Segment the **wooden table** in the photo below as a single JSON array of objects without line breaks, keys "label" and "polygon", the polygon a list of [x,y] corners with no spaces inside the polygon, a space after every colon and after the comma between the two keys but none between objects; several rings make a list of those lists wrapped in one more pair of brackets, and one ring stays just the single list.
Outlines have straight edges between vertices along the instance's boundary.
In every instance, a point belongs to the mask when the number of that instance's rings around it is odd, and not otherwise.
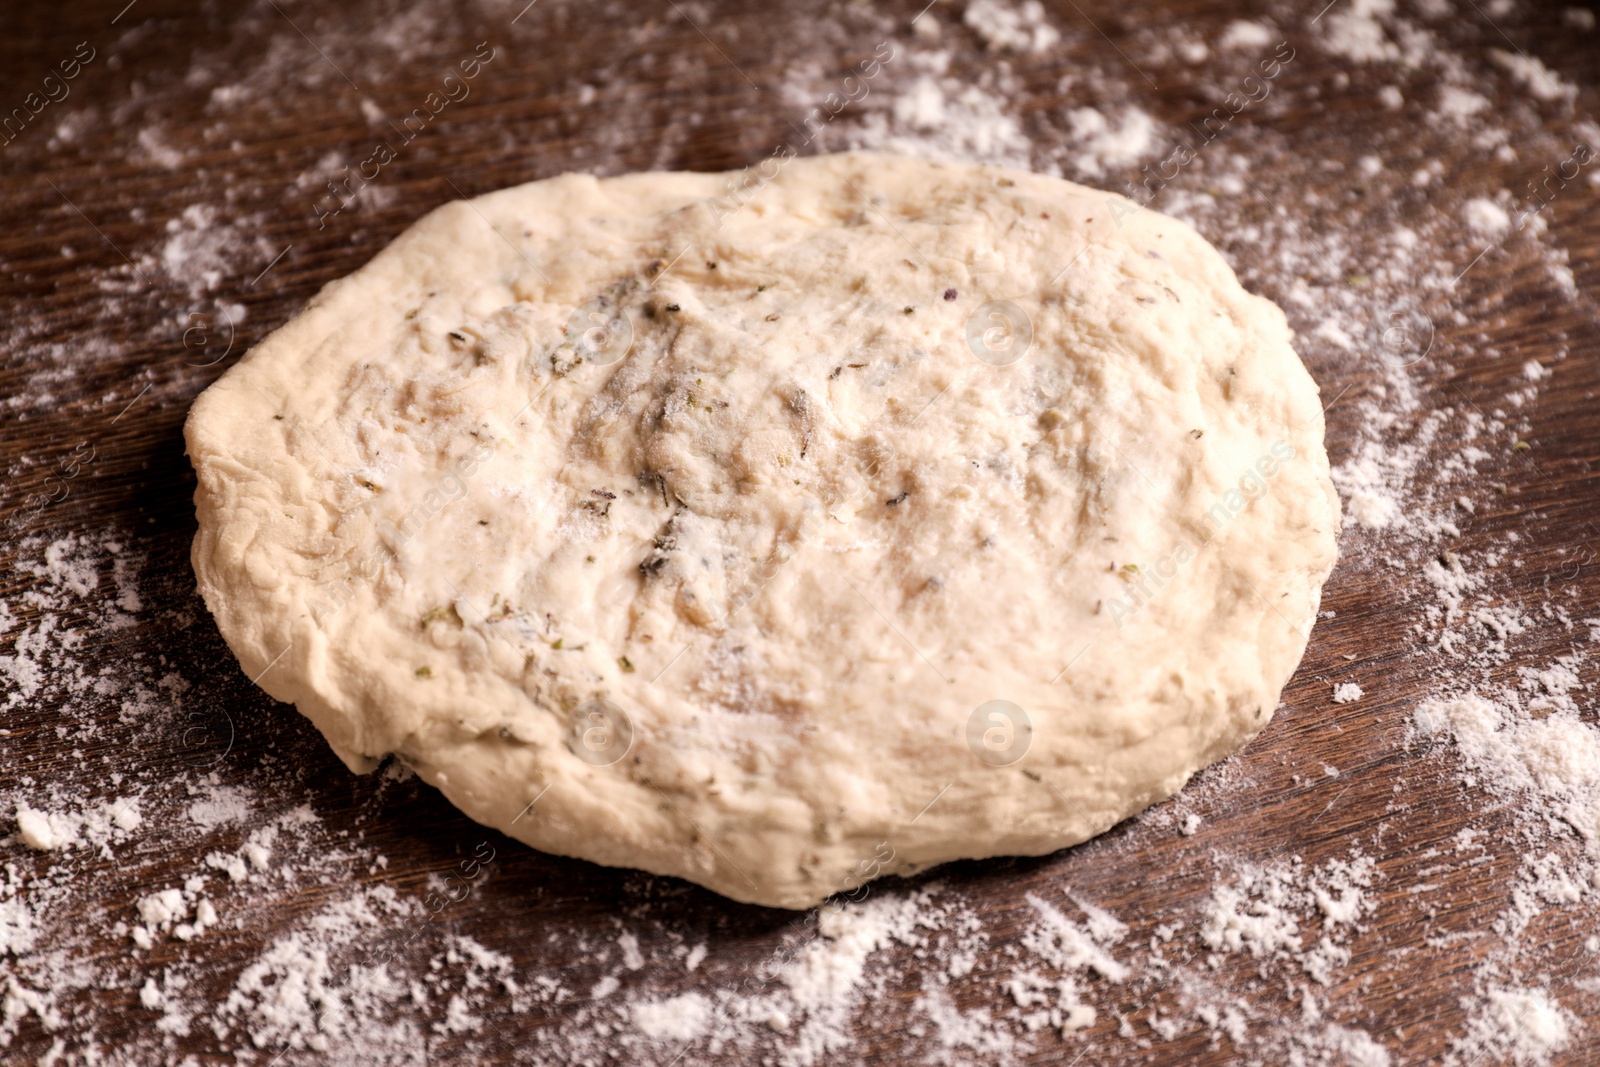
[{"label": "wooden table", "polygon": [[[427,1004],[407,1010],[429,1062],[739,1062],[755,1054],[705,1042],[644,1044],[614,1007],[619,997],[762,989],[762,963],[809,934],[816,918],[740,906],[686,884],[540,855],[466,821],[431,790],[393,778],[351,776],[291,708],[275,705],[243,678],[194,592],[192,480],[180,425],[191,401],[252,343],[289,318],[323,284],[352,271],[433,205],[565,171],[712,170],[754,163],[791,135],[803,113],[786,84],[831,85],[889,34],[907,50],[949,47],[951,73],[1010,79],[1003,96],[1039,152],[1061,148],[1071,108],[1135,103],[1175,132],[1206,114],[1272,48],[1227,50],[1216,45],[1234,17],[1268,18],[1297,53],[1263,106],[1241,112],[1219,141],[1245,180],[1188,169],[1161,198],[1222,184],[1239,224],[1200,223],[1252,288],[1285,304],[1325,395],[1335,464],[1350,459],[1385,373],[1367,336],[1350,352],[1317,332],[1325,307],[1369,287],[1372,315],[1420,308],[1432,346],[1410,370],[1421,406],[1405,418],[1471,406],[1493,414],[1532,359],[1556,368],[1531,404],[1508,412],[1510,430],[1485,443],[1476,511],[1436,543],[1458,555],[1503,551],[1492,594],[1536,617],[1546,604],[1578,620],[1600,616],[1595,192],[1573,181],[1542,215],[1549,230],[1496,243],[1453,285],[1380,283],[1387,236],[1398,223],[1426,231],[1446,276],[1467,267],[1480,242],[1455,221],[1466,198],[1530,182],[1585,137],[1575,123],[1595,102],[1596,34],[1582,32],[1556,4],[1419,19],[1456,56],[1489,108],[1457,125],[1432,115],[1439,72],[1332,55],[1314,18],[1322,4],[1049,2],[1061,43],[1042,53],[996,53],[982,47],[943,3],[941,44],[907,30],[922,3],[15,4],[0,35],[0,106],[21,106],[75,52],[82,62],[63,97],[8,131],[0,150],[5,597],[20,627],[42,611],[25,599],[50,581],[16,568],[62,537],[119,538],[135,577],[141,608],[108,625],[109,556],[101,591],[52,609],[84,644],[69,658],[106,672],[101,695],[61,681],[5,712],[0,797],[50,807],[50,789],[91,801],[141,794],[142,827],[102,855],[0,844],[23,899],[54,901],[33,965],[0,950],[0,985],[29,971],[50,947],[93,965],[93,980],[64,983],[58,1027],[26,1014],[0,1058],[42,1056],[58,1038],[75,1055],[87,1041],[125,1062],[233,1062],[244,1027],[212,1026],[241,971],[357,887],[389,887],[409,915],[381,914],[335,967],[380,951],[395,972],[424,983]],[[1448,684],[1510,680],[1593,644],[1583,624],[1531,626],[1495,664],[1428,654],[1430,592],[1418,577],[1416,544],[1353,528],[1285,710],[1247,751],[1176,799],[1094,841],[1045,859],[955,864],[930,876],[980,918],[989,942],[970,974],[945,981],[946,967],[901,944],[878,951],[867,968],[883,988],[858,1008],[854,1045],[833,1058],[885,1063],[999,1060],[999,1052],[943,1047],[916,999],[936,986],[962,1008],[1002,1014],[1015,1006],[1003,988],[1033,918],[1028,893],[1066,905],[1063,888],[1116,914],[1132,931],[1115,952],[1135,973],[1122,984],[1080,977],[1100,1017],[1085,1036],[1026,1035],[1029,1063],[1286,1062],[1280,1045],[1240,1049],[1185,1014],[1185,990],[1151,964],[1150,940],[1163,923],[1186,925],[1164,952],[1252,1014],[1254,1034],[1319,1029],[1298,1021],[1311,988],[1328,1020],[1366,1032],[1401,1063],[1436,1062],[1465,1031],[1502,939],[1526,825],[1426,744],[1407,742],[1411,711]],[[1316,985],[1291,962],[1230,953],[1214,966],[1196,935],[1206,901],[1247,862],[1373,857],[1373,907],[1329,986]],[[1597,930],[1590,900],[1546,909],[1523,934],[1505,984],[1544,985],[1585,1023],[1560,1063],[1600,1061],[1600,998],[1578,980],[1595,969],[1584,943]],[[552,975],[572,994],[559,1002],[473,993],[487,1022],[462,1033],[434,1030],[446,1017],[454,964],[428,965],[467,936],[512,959],[520,988]],[[450,69],[487,41],[494,57],[347,209],[320,222],[326,183],[395,133]],[[136,922],[136,901],[202,873],[223,921],[190,942],[164,935],[147,954],[115,925]],[[1575,104],[1519,89],[1489,49],[1536,55],[1578,89]],[[189,1034],[157,1030],[138,990],[152,976],[184,976]],[[276,825],[272,874],[237,884],[203,858],[236,854],[252,833]],[[1448,428],[1429,447],[1409,508],[1460,443]],[[1337,278],[1302,253],[1331,241],[1357,266]],[[1551,249],[1566,248],[1577,293],[1565,293],[1547,268]],[[461,895],[438,880],[492,849]],[[1119,188],[1160,153],[1111,169],[1099,180]],[[1189,63],[1172,51],[1179,39],[1210,42],[1210,58]],[[1510,159],[1472,137],[1491,125],[1507,132]],[[1332,682],[1359,678],[1363,699],[1335,705]],[[378,1038],[355,1042],[375,1063],[402,1055]],[[616,939],[635,935],[644,966],[630,969]],[[1482,852],[1459,852],[1459,830],[1483,830]],[[883,93],[909,85],[910,68],[886,71]],[[1397,110],[1379,103],[1383,84],[1405,86]],[[283,1048],[271,1040],[245,1057],[265,1064]],[[281,1064],[339,1058],[290,1049]],[[1582,852],[1570,834],[1548,847],[1564,857]],[[1179,834],[1176,816],[1202,817],[1192,836]],[[609,999],[592,991],[609,974],[621,983]],[[1314,942],[1320,920],[1302,913],[1301,932]],[[684,949],[707,946],[692,973]]]}]

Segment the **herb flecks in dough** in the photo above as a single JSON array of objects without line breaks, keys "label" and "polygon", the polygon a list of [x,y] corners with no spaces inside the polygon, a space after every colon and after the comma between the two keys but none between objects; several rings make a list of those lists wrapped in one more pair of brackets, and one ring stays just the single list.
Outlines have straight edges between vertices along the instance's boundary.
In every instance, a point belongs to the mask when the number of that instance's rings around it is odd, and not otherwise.
[{"label": "herb flecks in dough", "polygon": [[[1102,193],[1034,174],[901,158],[846,155],[787,160],[745,212],[710,212],[725,175],[568,176],[443,206],[249,353],[196,402],[186,433],[198,474],[195,564],[201,592],[249,676],[311,717],[353,769],[393,751],[475,818],[549,851],[684,877],[743,900],[800,908],[884,873],[912,872],[953,858],[1048,852],[1088,838],[1176,789],[1262,729],[1302,651],[1333,556],[1339,515],[1321,443],[1322,409],[1278,309],[1244,291],[1220,256],[1185,226]],[[554,784],[535,818],[521,818],[530,782]],[[537,234],[518,250],[499,234]]]}]

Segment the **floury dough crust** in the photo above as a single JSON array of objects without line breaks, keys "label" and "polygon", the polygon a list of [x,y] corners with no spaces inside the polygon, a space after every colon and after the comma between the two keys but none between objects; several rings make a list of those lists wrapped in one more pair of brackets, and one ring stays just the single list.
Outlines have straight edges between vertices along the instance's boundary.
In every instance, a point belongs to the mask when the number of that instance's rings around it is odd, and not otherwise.
[{"label": "floury dough crust", "polygon": [[567,175],[440,207],[261,343],[196,401],[186,427],[200,525],[192,556],[202,594],[246,673],[311,718],[351,769],[366,771],[393,753],[475,819],[545,851],[685,878],[742,901],[799,909],[883,873],[908,873],[957,858],[1046,853],[1084,840],[1180,789],[1196,770],[1236,750],[1265,725],[1302,653],[1333,561],[1339,516],[1324,449],[1321,405],[1278,308],[1244,291],[1219,254],[1185,225],[1099,191],[1019,171],[850,153],[767,165],[744,174]]}]

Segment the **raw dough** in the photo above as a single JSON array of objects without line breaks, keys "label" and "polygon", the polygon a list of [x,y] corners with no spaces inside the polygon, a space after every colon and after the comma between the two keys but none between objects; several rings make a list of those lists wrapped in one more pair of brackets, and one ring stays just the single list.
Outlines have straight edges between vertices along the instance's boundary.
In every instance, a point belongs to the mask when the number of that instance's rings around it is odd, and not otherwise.
[{"label": "raw dough", "polygon": [[1046,853],[1088,838],[1181,788],[1196,770],[1236,750],[1265,725],[1302,654],[1335,553],[1339,503],[1329,479],[1318,390],[1295,354],[1282,312],[1243,290],[1219,254],[1186,226],[1098,190],[1000,168],[851,154],[769,162],[740,174],[569,175],[441,206],[259,345],[195,402],[185,433],[198,478],[194,564],[203,596],[246,673],[312,718],[350,768],[367,771],[393,753],[472,817],[548,852],[683,877],[740,900],[800,909],[875,877],[965,857]]}]

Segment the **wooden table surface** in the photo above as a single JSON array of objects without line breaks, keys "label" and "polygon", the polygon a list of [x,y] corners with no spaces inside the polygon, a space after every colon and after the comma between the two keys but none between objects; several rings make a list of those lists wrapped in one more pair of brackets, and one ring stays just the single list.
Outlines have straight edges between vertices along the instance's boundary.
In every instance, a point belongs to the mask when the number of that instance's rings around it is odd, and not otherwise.
[{"label": "wooden table surface", "polygon": [[[1511,411],[1476,475],[1475,509],[1436,550],[1504,556],[1488,577],[1496,599],[1538,619],[1600,616],[1595,548],[1600,214],[1587,180],[1563,188],[1538,229],[1486,246],[1457,221],[1465,199],[1508,189],[1517,202],[1589,132],[1599,38],[1558,5],[1452,3],[1444,13],[1405,6],[1489,104],[1456,124],[1433,112],[1439,70],[1392,58],[1361,64],[1327,46],[1321,0],[1309,4],[1052,0],[1045,7],[1062,40],[1040,53],[990,50],[941,2],[938,42],[909,31],[922,3],[611,3],[198,3],[116,0],[75,5],[10,4],[0,34],[0,107],[22,106],[62,61],[94,53],[56,99],[0,144],[0,369],[4,599],[17,620],[0,652],[52,610],[82,643],[66,658],[110,679],[99,691],[55,677],[6,708],[0,762],[0,834],[19,800],[41,807],[141,795],[142,826],[111,848],[37,852],[0,837],[11,892],[47,911],[50,944],[0,957],[0,980],[38,988],[42,952],[93,971],[58,988],[54,1022],[23,1011],[0,1059],[116,1052],[119,1062],[401,1061],[386,1039],[338,1040],[328,1053],[255,1042],[223,1006],[251,962],[357,887],[391,887],[398,903],[362,932],[398,973],[421,982],[459,936],[511,957],[520,989],[552,974],[576,995],[520,1001],[504,989],[474,992],[484,1026],[450,1030],[446,981],[410,1013],[418,1035],[406,1056],[433,1062],[751,1062],[786,1047],[643,1042],[592,988],[612,974],[623,997],[763,989],[764,965],[813,929],[817,919],[738,905],[686,884],[538,854],[471,823],[418,782],[349,775],[306,721],[242,677],[196,594],[187,555],[195,524],[180,428],[191,400],[253,343],[439,203],[570,170],[723,169],[758,162],[808,109],[792,86],[828,87],[887,38],[905,51],[949,49],[949,74],[1000,94],[1040,162],[1070,160],[1073,108],[1140,106],[1174,135],[1210,112],[1269,47],[1219,47],[1230,21],[1249,16],[1297,46],[1269,101],[1234,118],[1215,156],[1249,164],[1231,185],[1221,166],[1189,168],[1152,207],[1211,192],[1237,203],[1195,220],[1255,290],[1284,303],[1326,398],[1331,459],[1351,460],[1394,379],[1368,333],[1347,348],[1316,332],[1329,306],[1421,315],[1430,344],[1407,373],[1420,402],[1398,418],[1419,424],[1440,408]],[[1416,539],[1350,526],[1310,646],[1277,718],[1251,747],[1174,800],[1086,845],[1042,859],[956,864],[885,894],[936,884],[979,917],[989,943],[962,977],[904,944],[884,946],[867,966],[882,990],[859,1005],[845,1062],[1078,1062],[1104,1064],[1290,1062],[1270,1041],[1331,1022],[1367,1033],[1398,1063],[1438,1062],[1465,1033],[1489,978],[1544,987],[1584,1024],[1555,1062],[1600,1063],[1600,997],[1588,986],[1597,913],[1589,896],[1534,916],[1510,957],[1495,922],[1508,910],[1529,831],[1512,804],[1462,784],[1449,755],[1407,740],[1412,710],[1448,684],[1504,681],[1592,645],[1584,625],[1532,624],[1492,660],[1437,654]],[[1371,910],[1328,986],[1315,985],[1289,961],[1208,952],[1195,933],[1212,890],[1246,862],[1323,864],[1355,853],[1375,860]],[[935,984],[961,1009],[1003,1016],[1033,893],[1060,902],[1066,888],[1127,922],[1125,983],[1079,976],[1099,1021],[1081,1035],[1013,1028],[1013,1052],[943,1042],[916,1002]],[[110,558],[99,548],[103,588],[54,609],[27,598],[52,580],[22,566],[64,537],[122,544],[141,604],[112,625]],[[494,50],[467,97],[444,108],[347,209],[326,219],[328,181],[361,162],[482,41]],[[139,898],[204,873],[223,920],[200,938],[133,951],[127,932]],[[1165,953],[1247,1008],[1255,1035],[1238,1044],[1186,1015],[1183,983],[1150,962],[1158,925],[1184,924]],[[235,851],[266,826],[288,871],[234,886],[203,858]],[[1423,232],[1443,277],[1381,280],[1398,224]],[[1462,448],[1450,421],[1428,444],[1407,509],[1440,502],[1430,486]],[[139,989],[181,975],[190,1032],[160,1031]],[[1491,50],[1539,57],[1577,95],[1545,98],[1511,76]],[[491,851],[462,896],[433,911],[440,878]],[[1063,163],[1063,174],[1121,189],[1159,150],[1092,176]],[[1556,369],[1524,407],[1507,405],[1529,359]],[[195,797],[243,802],[248,814],[194,818]],[[889,64],[881,92],[905,92],[919,71]],[[1332,704],[1330,684],[1352,678],[1367,691],[1356,703]],[[1484,849],[1464,858],[1453,844],[1464,827],[1483,831]],[[621,934],[635,935],[644,966],[619,968]],[[1352,269],[1330,279],[1315,250],[1332,246]],[[1178,38],[1211,42],[1208,59],[1175,58]],[[1582,843],[1555,828],[1547,849],[1570,858]],[[1386,109],[1378,88],[1403,84],[1405,104]],[[1564,249],[1575,292],[1548,268]],[[1299,918],[1308,945],[1322,930],[1313,913]],[[703,942],[705,958],[691,973],[682,954]],[[1203,817],[1192,836],[1173,827],[1188,812]]]}]

